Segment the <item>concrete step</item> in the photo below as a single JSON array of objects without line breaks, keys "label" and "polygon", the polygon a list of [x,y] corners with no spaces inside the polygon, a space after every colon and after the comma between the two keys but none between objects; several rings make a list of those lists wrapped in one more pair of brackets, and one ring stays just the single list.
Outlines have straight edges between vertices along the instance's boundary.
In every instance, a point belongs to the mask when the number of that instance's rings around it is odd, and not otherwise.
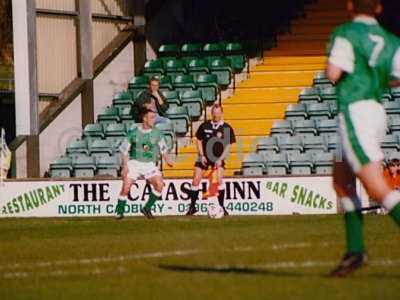
[{"label": "concrete step", "polygon": [[291,56],[298,56],[302,57],[307,56],[322,56],[326,55],[326,50],[320,49],[316,49],[300,50],[292,49],[284,50],[272,49],[274,50],[265,51],[264,54],[264,58],[268,57]]},{"label": "concrete step", "polygon": [[298,55],[294,54],[290,56],[289,55],[279,56],[277,55],[273,56],[269,56],[268,53],[273,51],[267,51],[265,52],[265,56],[263,59],[263,65],[283,65],[304,64],[325,64],[327,59],[325,55],[318,55],[312,56],[310,55],[306,56]]},{"label": "concrete step", "polygon": [[237,86],[241,88],[246,87],[274,87],[307,86],[311,86],[314,76],[315,71],[283,71],[279,72],[264,72],[266,73],[259,72],[250,74],[250,79],[242,82]]},{"label": "concrete step", "polygon": [[256,66],[251,69],[251,72],[258,72],[277,71],[314,71],[316,72],[324,69],[325,68],[325,64],[292,64],[288,65],[260,65]]},{"label": "concrete step", "polygon": [[304,87],[294,87],[292,88],[257,88],[253,89],[249,88],[239,89],[241,88],[236,89],[234,95],[228,98],[223,101],[224,104],[238,104],[261,103],[270,103],[293,102],[297,102],[298,96]]}]

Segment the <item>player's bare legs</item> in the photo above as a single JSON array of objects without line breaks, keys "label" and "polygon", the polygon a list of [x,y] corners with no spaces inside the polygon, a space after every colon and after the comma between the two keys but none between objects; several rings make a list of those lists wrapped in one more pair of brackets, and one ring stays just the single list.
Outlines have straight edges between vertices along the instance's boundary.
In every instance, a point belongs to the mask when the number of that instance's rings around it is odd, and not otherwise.
[{"label": "player's bare legs", "polygon": [[224,178],[224,174],[225,168],[220,165],[221,166],[217,166],[218,185],[218,199],[219,205],[223,208],[224,212],[224,215],[227,216],[229,215],[226,209],[225,208],[224,202],[225,198],[225,189]]},{"label": "player's bare legs", "polygon": [[195,206],[197,200],[199,196],[200,190],[200,185],[202,177],[203,171],[201,168],[195,167],[194,170],[192,182],[191,189],[187,191],[190,197],[191,202],[190,205],[187,215],[194,215],[197,211],[196,207]]},{"label": "player's bare legs", "polygon": [[152,187],[152,190],[150,194],[149,199],[142,210],[140,211],[148,218],[154,218],[151,212],[152,207],[153,207],[157,200],[161,199],[161,195],[164,184],[163,180],[163,176],[157,175],[152,177],[147,180]]},{"label": "player's bare legs", "polygon": [[333,185],[345,213],[346,243],[347,246],[346,253],[339,264],[331,273],[332,276],[340,277],[348,274],[361,267],[366,261],[365,249],[363,235],[363,218],[361,210],[361,202],[356,193],[356,177],[348,163],[345,161],[335,163],[333,175]]},{"label": "player's bare legs", "polygon": [[123,180],[121,189],[116,208],[117,218],[118,219],[122,219],[124,216],[124,212],[125,206],[127,201],[131,186],[135,181],[131,179],[126,175],[128,175],[126,169],[124,168],[122,172]]}]

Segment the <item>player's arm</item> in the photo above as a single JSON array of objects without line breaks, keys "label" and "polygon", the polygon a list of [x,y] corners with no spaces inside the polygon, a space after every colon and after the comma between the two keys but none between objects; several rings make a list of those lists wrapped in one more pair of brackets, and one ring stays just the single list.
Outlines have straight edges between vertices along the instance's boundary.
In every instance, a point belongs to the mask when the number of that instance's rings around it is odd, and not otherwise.
[{"label": "player's arm", "polygon": [[335,65],[328,63],[327,67],[326,68],[326,76],[329,80],[335,84],[337,82],[338,82],[343,75],[344,71]]},{"label": "player's arm", "polygon": [[124,139],[119,148],[120,152],[121,158],[122,174],[124,175],[127,171],[127,166],[129,159],[129,152],[131,145],[127,137],[126,139]]},{"label": "player's arm", "polygon": [[205,150],[203,147],[204,129],[204,125],[206,123],[201,124],[197,131],[195,137],[196,135],[197,144],[196,142],[198,154],[200,158],[202,164],[205,165],[207,164],[207,159],[205,155]]},{"label": "player's arm", "polygon": [[236,137],[233,128],[229,126],[229,142],[225,147],[223,152],[219,159],[217,161],[217,165],[220,166],[221,166],[222,161],[226,159],[228,156],[230,152],[230,145],[236,143]]},{"label": "player's arm", "polygon": [[391,88],[395,88],[400,87],[400,80],[392,80],[389,84],[389,85]]},{"label": "player's arm", "polygon": [[217,161],[217,164],[219,164],[224,160],[225,160],[228,155],[229,155],[230,151],[230,144],[229,144],[227,145],[226,145],[224,150],[222,154]]},{"label": "player's arm", "polygon": [[396,53],[393,60],[393,68],[392,73],[393,79],[389,84],[389,85],[391,88],[400,87],[400,48],[399,48]]},{"label": "player's arm", "polygon": [[207,163],[207,159],[205,155],[205,153],[203,147],[202,140],[197,138],[197,146],[198,154],[200,158],[203,165],[206,165]]},{"label": "player's arm", "polygon": [[326,75],[328,79],[334,83],[338,82],[346,73],[353,73],[354,69],[354,65],[355,57],[353,47],[351,43],[347,38],[340,36],[336,36],[334,35],[331,42],[331,46],[329,52],[328,63],[326,69]]},{"label": "player's arm", "polygon": [[168,151],[168,147],[164,136],[163,135],[158,144],[162,158],[166,164],[170,167],[174,166],[173,165],[173,162],[170,157]]}]

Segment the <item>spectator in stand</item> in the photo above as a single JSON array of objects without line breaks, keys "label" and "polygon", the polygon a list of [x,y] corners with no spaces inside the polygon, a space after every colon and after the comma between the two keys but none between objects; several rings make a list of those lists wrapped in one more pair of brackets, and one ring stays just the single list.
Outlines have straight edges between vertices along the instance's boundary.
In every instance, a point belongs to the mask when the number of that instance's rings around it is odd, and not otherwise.
[{"label": "spectator in stand", "polygon": [[384,175],[389,185],[394,189],[400,189],[400,160],[396,158],[390,160],[384,170]]},{"label": "spectator in stand", "polygon": [[[155,77],[149,79],[148,88],[139,94],[138,98],[135,103],[137,114],[139,116],[141,111],[151,110],[157,112],[155,124],[162,123],[167,123],[171,122],[166,116],[166,112],[169,107],[167,100],[160,90],[160,85],[159,80]],[[141,120],[137,120],[138,122],[142,122]]]}]

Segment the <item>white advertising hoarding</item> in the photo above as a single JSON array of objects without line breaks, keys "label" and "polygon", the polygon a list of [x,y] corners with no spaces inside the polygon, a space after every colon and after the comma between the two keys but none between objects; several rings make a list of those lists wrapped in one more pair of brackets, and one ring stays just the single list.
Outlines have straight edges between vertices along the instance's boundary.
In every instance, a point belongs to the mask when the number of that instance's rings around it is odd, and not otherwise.
[{"label": "white advertising hoarding", "polygon": [[[122,182],[118,180],[76,180],[54,181],[7,181],[0,189],[0,217],[71,217],[94,216],[115,216],[115,207]],[[295,177],[267,178],[225,178],[226,197],[225,205],[230,215],[274,215],[297,214],[328,214],[337,213],[336,195],[332,187],[331,177]],[[186,214],[190,201],[185,189],[190,187],[190,179],[166,179],[162,197],[153,208],[153,214],[161,216]],[[133,216],[140,215],[140,208],[146,203],[151,188],[143,181],[138,181],[131,189],[129,197],[125,210],[127,216]],[[201,199],[197,201],[199,208],[199,214],[206,214],[208,205],[217,199]],[[207,183],[205,180],[202,184],[203,191],[207,191]]]}]

